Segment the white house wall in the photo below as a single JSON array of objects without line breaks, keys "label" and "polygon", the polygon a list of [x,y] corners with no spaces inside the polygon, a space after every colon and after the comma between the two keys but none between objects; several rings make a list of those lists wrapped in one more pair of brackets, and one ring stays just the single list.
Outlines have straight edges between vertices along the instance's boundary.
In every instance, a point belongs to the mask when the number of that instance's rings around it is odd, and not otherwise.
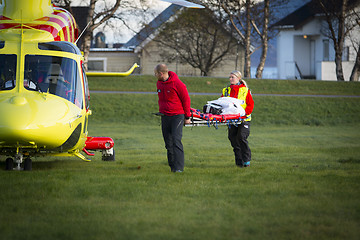
[{"label": "white house wall", "polygon": [[[90,52],[89,57],[89,61],[94,60],[103,60],[104,62],[105,69],[103,70],[106,72],[124,72],[128,70],[135,63],[136,63],[140,64],[138,56],[132,52],[126,51],[122,51],[114,49],[104,49],[102,52],[101,49],[92,49]],[[135,69],[134,73],[138,73],[139,69]]]},{"label": "white house wall", "polygon": [[[321,64],[321,71],[322,79],[324,80],[333,81],[337,81],[336,74],[336,69],[335,62],[331,61],[323,61]],[[347,80],[350,78],[351,74],[354,64],[354,62],[350,61],[344,61],[342,62],[344,77],[344,79]]]},{"label": "white house wall", "polygon": [[[302,75],[308,76],[311,75],[317,75],[321,74],[317,71],[317,67],[322,60],[323,53],[322,42],[322,38],[319,34],[319,30],[321,26],[319,21],[315,20],[305,25],[301,28],[297,30],[291,29],[282,29],[279,33],[277,41],[277,51],[278,73],[278,77],[281,79],[294,79],[300,77],[294,63],[296,63],[300,69]],[[311,53],[311,42],[314,41],[313,56]],[[313,64],[313,67],[310,65]]]},{"label": "white house wall", "polygon": [[[350,48],[349,57],[349,61],[354,61],[356,60],[357,50],[360,44],[360,27],[358,23],[357,27],[354,28],[350,34],[351,38],[351,40],[348,38],[345,39],[345,46],[349,46]],[[360,11],[360,6],[359,6],[355,8],[355,12],[359,13]],[[355,46],[356,48],[354,48],[354,44]]]},{"label": "white house wall", "polygon": [[294,50],[293,34],[288,31],[281,31],[278,36],[277,43],[277,60],[278,74],[280,79],[284,79],[293,78],[295,75],[294,60]]},{"label": "white house wall", "polygon": [[[314,75],[318,80],[336,80],[335,63],[335,53],[332,40],[329,40],[329,57],[328,61],[324,61],[324,50],[323,39],[329,39],[321,34],[321,23],[319,19],[314,19],[314,20],[306,24],[301,28],[296,30],[292,28],[287,28],[280,29],[277,40],[277,55],[278,77],[280,79],[295,79],[299,77],[295,64],[296,62],[299,67],[303,76],[310,76]],[[356,50],[353,46],[353,43],[347,38],[345,42],[345,47],[349,47],[349,57],[348,61],[343,61],[343,71],[345,80],[349,80],[356,56]],[[352,37],[353,42],[360,43],[360,32],[359,28],[352,32],[351,39]],[[311,60],[311,41],[314,41],[314,53],[313,60]],[[311,63],[313,63],[314,70],[312,71]]]}]

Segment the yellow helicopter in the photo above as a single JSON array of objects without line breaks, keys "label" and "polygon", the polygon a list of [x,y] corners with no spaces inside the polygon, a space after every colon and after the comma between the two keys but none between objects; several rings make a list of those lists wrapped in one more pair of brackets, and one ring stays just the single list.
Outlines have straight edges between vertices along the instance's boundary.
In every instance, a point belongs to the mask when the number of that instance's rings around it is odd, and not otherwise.
[{"label": "yellow helicopter", "polygon": [[[32,164],[31,157],[51,155],[60,156],[76,156],[85,161],[90,161],[81,154],[82,151],[89,155],[95,155],[88,150],[102,151],[102,160],[107,161],[115,160],[114,141],[109,137],[88,137],[88,118],[91,113],[89,106],[89,90],[85,71],[83,65],[84,58],[75,43],[78,37],[79,33],[75,20],[71,14],[64,9],[53,6],[50,0],[0,0],[0,155],[6,156],[6,170],[32,170]],[[126,73],[101,73],[97,75],[112,76],[128,76],[138,65],[134,64]],[[177,1],[163,0],[189,7],[204,7],[185,1]]]},{"label": "yellow helicopter", "polygon": [[[107,137],[88,137],[88,116],[92,114],[89,108],[89,91],[86,76],[83,65],[83,57],[79,49],[74,43],[78,35],[78,29],[73,16],[66,10],[52,6],[50,0],[2,0],[0,7],[0,154],[6,156],[6,170],[18,169],[32,170],[32,156],[47,155],[76,156],[86,161],[88,160],[80,153],[83,149],[86,154],[93,155],[87,150],[102,150],[103,160],[114,160],[114,141]],[[117,76],[127,76],[138,66],[135,64],[127,73],[117,73]]]}]

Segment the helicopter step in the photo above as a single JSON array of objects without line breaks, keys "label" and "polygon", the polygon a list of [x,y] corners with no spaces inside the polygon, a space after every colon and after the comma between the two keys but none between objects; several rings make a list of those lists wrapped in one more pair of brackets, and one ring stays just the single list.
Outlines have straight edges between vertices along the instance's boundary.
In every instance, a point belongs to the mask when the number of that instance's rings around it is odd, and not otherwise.
[{"label": "helicopter step", "polygon": [[[23,154],[18,153],[18,154],[15,155],[15,162],[14,160],[14,159],[10,157],[6,159],[6,163],[5,170],[11,171],[12,170],[22,171],[20,170],[28,171],[32,170],[32,161],[30,157],[25,158],[24,162],[23,159]],[[21,165],[23,162],[23,167],[21,167]],[[14,168],[14,162],[16,165]]]}]

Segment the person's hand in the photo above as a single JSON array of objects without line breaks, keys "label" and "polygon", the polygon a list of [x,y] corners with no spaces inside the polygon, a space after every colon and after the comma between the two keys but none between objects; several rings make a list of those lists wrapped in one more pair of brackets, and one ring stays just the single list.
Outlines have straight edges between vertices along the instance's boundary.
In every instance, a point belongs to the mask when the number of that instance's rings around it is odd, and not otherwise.
[{"label": "person's hand", "polygon": [[188,125],[192,123],[191,122],[190,119],[185,119],[184,121],[184,125]]}]

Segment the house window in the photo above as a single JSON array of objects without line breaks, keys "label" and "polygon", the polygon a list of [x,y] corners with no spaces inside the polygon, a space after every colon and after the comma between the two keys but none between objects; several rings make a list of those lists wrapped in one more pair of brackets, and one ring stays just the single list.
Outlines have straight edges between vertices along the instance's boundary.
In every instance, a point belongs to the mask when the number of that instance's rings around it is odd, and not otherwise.
[{"label": "house window", "polygon": [[106,70],[106,65],[107,59],[105,58],[89,58],[88,61],[88,71],[101,71],[105,72]]},{"label": "house window", "polygon": [[329,61],[329,39],[324,39],[323,42],[323,61]]}]

